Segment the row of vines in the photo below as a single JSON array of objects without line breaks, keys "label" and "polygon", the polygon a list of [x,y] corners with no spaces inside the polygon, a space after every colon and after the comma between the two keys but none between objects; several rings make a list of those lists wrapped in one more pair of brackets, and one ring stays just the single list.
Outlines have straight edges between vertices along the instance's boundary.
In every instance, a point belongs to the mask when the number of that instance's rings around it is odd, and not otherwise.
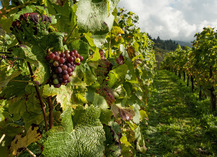
[{"label": "row of vines", "polygon": [[145,153],[146,149],[145,142],[140,130],[141,122],[148,118],[145,110],[150,92],[155,65],[155,56],[152,48],[153,42],[137,27],[138,17],[132,12],[115,8],[120,0],[82,0],[78,1],[64,0],[10,0],[1,0],[2,8],[0,12],[0,95],[0,153],[2,157],[15,156],[75,157],[79,156],[88,157],[115,157],[119,156],[130,157],[140,153]]},{"label": "row of vines", "polygon": [[200,100],[205,97],[210,97],[211,103],[210,101],[212,111],[216,111],[216,107],[217,77],[217,33],[213,28],[209,27],[205,27],[202,32],[195,34],[196,39],[192,43],[192,48],[186,47],[182,49],[179,45],[174,52],[168,53],[163,64],[164,68],[176,72],[179,77],[183,76],[184,80],[187,79],[187,85],[189,86],[191,82],[192,91],[198,91]]}]

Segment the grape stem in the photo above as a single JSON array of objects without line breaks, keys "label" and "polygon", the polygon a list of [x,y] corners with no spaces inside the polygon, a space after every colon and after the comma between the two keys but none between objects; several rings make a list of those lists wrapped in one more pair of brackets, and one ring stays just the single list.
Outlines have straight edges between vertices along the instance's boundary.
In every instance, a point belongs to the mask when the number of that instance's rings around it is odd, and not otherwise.
[{"label": "grape stem", "polygon": [[111,52],[110,54],[111,48],[111,39],[112,33],[110,33],[110,37],[108,47],[108,54],[107,58],[110,58],[110,56]]},{"label": "grape stem", "polygon": [[[38,100],[39,99],[43,114],[45,123],[45,127],[47,133],[48,130],[47,119],[46,115],[45,106],[43,103],[39,90],[38,86],[36,83],[35,86],[36,92],[38,96]],[[28,67],[30,72],[32,82],[33,80],[34,82],[33,73],[31,66],[29,62],[27,62]]]},{"label": "grape stem", "polygon": [[49,111],[49,121],[50,129],[52,129],[53,125],[53,110],[52,97],[50,97],[52,96],[48,97]]},{"label": "grape stem", "polygon": [[64,45],[66,43],[68,39],[69,39],[76,28],[77,27],[77,23],[73,28],[69,35],[67,37],[65,41],[64,40]]}]

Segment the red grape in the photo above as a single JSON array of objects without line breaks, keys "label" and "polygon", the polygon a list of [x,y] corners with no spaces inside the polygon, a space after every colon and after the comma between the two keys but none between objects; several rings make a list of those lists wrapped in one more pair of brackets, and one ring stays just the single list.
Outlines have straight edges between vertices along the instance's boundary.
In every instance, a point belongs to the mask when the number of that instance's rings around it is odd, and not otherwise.
[{"label": "red grape", "polygon": [[68,71],[67,70],[63,70],[62,73],[64,75],[68,74]]},{"label": "red grape", "polygon": [[67,52],[65,55],[66,58],[69,58],[70,56],[69,52],[68,54]]},{"label": "red grape", "polygon": [[66,54],[62,53],[61,52],[60,57],[65,57],[65,55]]},{"label": "red grape", "polygon": [[62,56],[59,60],[59,61],[62,65],[65,61],[65,60]]},{"label": "red grape", "polygon": [[72,50],[69,54],[71,54],[69,55],[74,57],[74,52]]},{"label": "red grape", "polygon": [[75,64],[79,66],[81,63],[79,62]]},{"label": "red grape", "polygon": [[67,65],[63,65],[62,68],[62,70],[67,70],[68,69]]},{"label": "red grape", "polygon": [[55,57],[55,54],[53,53],[52,52],[49,56],[49,57],[52,61]]},{"label": "red grape", "polygon": [[69,62],[73,62],[75,60],[74,57],[70,56],[68,59]]},{"label": "red grape", "polygon": [[67,69],[68,73],[72,72],[72,68],[69,68]]},{"label": "red grape", "polygon": [[70,77],[69,76],[68,74],[64,75],[63,74],[63,79],[66,80]]},{"label": "red grape", "polygon": [[58,88],[62,85],[60,84],[55,84],[54,87],[56,88]]},{"label": "red grape", "polygon": [[75,56],[79,54],[78,53],[77,50],[73,50],[72,53],[73,51]]},{"label": "red grape", "polygon": [[54,58],[55,61],[59,61],[60,57],[59,55],[56,55]]},{"label": "red grape", "polygon": [[56,51],[52,52],[56,55],[58,55],[60,54]]},{"label": "red grape", "polygon": [[72,76],[72,72],[71,72],[67,74],[70,76]]},{"label": "red grape", "polygon": [[83,60],[83,56],[79,56],[81,63]]},{"label": "red grape", "polygon": [[62,68],[61,67],[57,67],[56,69],[56,73],[62,73]]},{"label": "red grape", "polygon": [[80,65],[82,60],[83,60],[83,57],[78,54],[77,50],[70,51],[66,50],[63,52],[57,51],[51,52],[49,49],[46,58],[46,60],[48,60],[50,64],[52,73],[51,78],[51,82],[49,83],[54,85],[54,87],[58,88],[62,85],[65,85],[71,81],[70,76],[71,76],[74,74],[72,73],[75,69],[76,65]]}]

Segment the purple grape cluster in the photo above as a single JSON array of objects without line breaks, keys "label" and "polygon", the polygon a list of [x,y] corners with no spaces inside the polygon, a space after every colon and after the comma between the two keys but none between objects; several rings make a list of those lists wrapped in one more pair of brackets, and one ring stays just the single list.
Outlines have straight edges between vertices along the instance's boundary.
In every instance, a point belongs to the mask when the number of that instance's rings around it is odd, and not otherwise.
[{"label": "purple grape cluster", "polygon": [[52,75],[50,79],[50,84],[57,88],[59,88],[61,85],[65,85],[70,82],[70,76],[72,76],[72,72],[75,70],[76,66],[79,66],[83,60],[83,58],[82,56],[78,54],[77,50],[73,50],[71,51],[65,50],[64,52],[58,51],[51,52],[49,49],[48,56],[47,54],[46,58],[50,63],[51,67]]}]

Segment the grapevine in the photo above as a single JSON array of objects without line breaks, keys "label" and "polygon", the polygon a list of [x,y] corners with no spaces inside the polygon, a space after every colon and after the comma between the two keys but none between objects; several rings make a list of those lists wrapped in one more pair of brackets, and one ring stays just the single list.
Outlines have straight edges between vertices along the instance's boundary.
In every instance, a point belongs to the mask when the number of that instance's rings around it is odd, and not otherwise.
[{"label": "grapevine", "polygon": [[[22,1],[12,0],[10,4],[2,0],[4,5],[0,12],[0,25],[4,31],[0,38],[5,42],[0,42],[1,59],[0,74],[0,136],[5,138],[1,141],[6,144],[0,147],[0,151],[4,152],[3,156],[23,156],[31,154],[37,156],[104,156],[134,156],[139,153],[145,153],[146,149],[144,139],[140,129],[140,122],[145,120],[142,113],[146,113],[146,103],[148,99],[155,66],[155,57],[153,49],[153,43],[148,37],[146,33],[140,31],[136,24],[138,17],[132,12],[116,8],[118,1],[113,0],[92,2],[91,0],[83,1],[52,1],[48,0],[42,1]],[[12,134],[7,130],[14,130]]]}]

